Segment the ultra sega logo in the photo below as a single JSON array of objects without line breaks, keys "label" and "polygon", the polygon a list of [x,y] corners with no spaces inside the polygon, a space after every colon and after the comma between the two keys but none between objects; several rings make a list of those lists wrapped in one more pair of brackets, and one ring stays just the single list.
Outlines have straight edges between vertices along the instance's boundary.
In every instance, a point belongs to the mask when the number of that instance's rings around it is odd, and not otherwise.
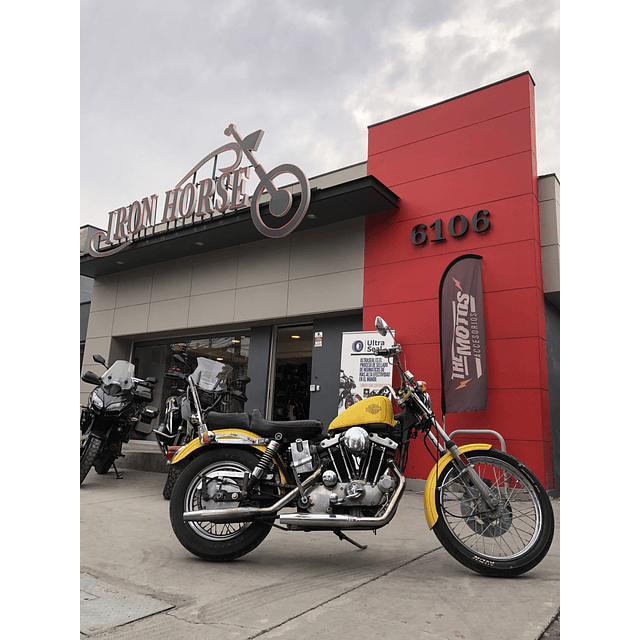
[{"label": "ultra sega logo", "polygon": [[371,353],[380,348],[384,348],[385,344],[383,340],[372,339],[368,339],[364,340],[359,339],[352,342],[352,355],[358,355],[362,353]]}]

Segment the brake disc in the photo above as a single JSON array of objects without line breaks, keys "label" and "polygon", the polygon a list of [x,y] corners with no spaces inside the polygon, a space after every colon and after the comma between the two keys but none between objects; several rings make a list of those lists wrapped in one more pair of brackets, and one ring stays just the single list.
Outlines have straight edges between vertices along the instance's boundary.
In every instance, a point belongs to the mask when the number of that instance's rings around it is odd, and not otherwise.
[{"label": "brake disc", "polygon": [[512,508],[507,500],[501,500],[495,508],[491,509],[484,508],[484,501],[481,497],[479,490],[475,487],[465,489],[464,498],[460,504],[461,512],[466,524],[475,532],[485,537],[499,537],[503,535],[510,529],[512,522]]}]

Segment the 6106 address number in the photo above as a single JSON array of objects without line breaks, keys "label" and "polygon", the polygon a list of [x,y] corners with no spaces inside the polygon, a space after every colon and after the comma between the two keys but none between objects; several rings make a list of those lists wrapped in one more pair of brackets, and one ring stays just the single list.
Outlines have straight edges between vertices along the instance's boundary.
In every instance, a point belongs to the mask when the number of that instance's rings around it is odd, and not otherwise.
[{"label": "6106 address number", "polygon": [[[419,246],[424,244],[429,240],[433,242],[445,241],[447,239],[443,234],[443,223],[442,219],[438,219],[428,227],[435,233],[432,238],[428,238],[426,225],[421,223],[414,226],[411,232],[411,239],[414,245]],[[450,219],[447,226],[448,234],[452,237],[461,237],[465,235],[469,229],[469,221],[465,215],[457,214]],[[484,209],[478,211],[472,216],[471,223],[471,229],[477,233],[483,233],[489,230],[490,224],[488,217],[490,215],[488,210]]]}]

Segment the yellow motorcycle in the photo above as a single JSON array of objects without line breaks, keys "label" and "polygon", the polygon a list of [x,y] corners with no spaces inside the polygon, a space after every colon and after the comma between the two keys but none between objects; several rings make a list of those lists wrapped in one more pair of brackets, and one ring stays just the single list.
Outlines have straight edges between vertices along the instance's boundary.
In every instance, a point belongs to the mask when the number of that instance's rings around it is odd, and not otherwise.
[{"label": "yellow motorcycle", "polygon": [[[517,459],[484,443],[458,447],[437,422],[424,382],[416,380],[400,362],[401,346],[395,342],[391,348],[377,350],[376,355],[391,358],[399,374],[400,387],[387,390],[402,412],[394,416],[392,401],[385,395],[368,397],[345,410],[326,429],[320,421],[266,421],[256,409],[252,414],[207,414],[199,428],[199,436],[173,454],[172,464],[186,464],[171,494],[170,521],[178,539],[189,552],[208,561],[235,560],[256,548],[274,526],[293,531],[328,531],[361,548],[367,548],[348,537],[344,531],[374,531],[388,524],[395,515],[406,485],[404,474],[410,440],[423,433],[439,454],[425,485],[424,504],[427,523],[449,554],[469,569],[484,575],[510,577],[530,571],[546,556],[554,535],[554,518],[551,503],[539,479]],[[374,326],[383,337],[392,330],[379,316]]]}]

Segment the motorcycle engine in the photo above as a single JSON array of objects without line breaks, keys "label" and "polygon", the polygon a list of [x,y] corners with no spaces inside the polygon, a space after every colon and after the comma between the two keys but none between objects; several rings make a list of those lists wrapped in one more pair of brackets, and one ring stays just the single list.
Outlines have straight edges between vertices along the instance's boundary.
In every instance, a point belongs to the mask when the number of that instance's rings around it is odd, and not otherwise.
[{"label": "motorcycle engine", "polygon": [[322,481],[309,489],[305,496],[311,500],[305,512],[323,514],[332,513],[358,516],[375,514],[380,506],[385,504],[397,485],[395,478],[388,471],[388,461],[393,458],[398,445],[393,440],[368,433],[363,427],[351,427],[345,432],[323,440],[318,447],[318,451],[325,460],[326,469],[322,477]]}]

